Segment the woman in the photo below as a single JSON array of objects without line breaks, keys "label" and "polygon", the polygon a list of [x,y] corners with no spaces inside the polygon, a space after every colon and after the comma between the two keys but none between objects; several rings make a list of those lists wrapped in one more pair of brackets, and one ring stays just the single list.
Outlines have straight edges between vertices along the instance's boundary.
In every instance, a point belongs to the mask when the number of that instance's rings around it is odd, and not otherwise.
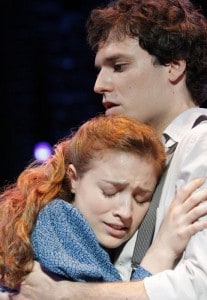
[{"label": "woman", "polygon": [[[34,163],[22,172],[18,178],[17,183],[10,187],[1,195],[0,210],[1,223],[0,232],[0,247],[1,257],[0,264],[1,284],[13,288],[19,283],[24,275],[31,271],[35,257],[47,271],[68,279],[78,281],[116,281],[122,279],[112,264],[113,258],[112,249],[119,247],[133,235],[147,211],[155,186],[165,167],[165,155],[162,145],[152,130],[147,126],[122,116],[105,117],[100,116],[90,120],[81,126],[78,131],[59,143],[54,148],[54,154],[43,164]],[[144,259],[142,265],[134,272],[134,278],[140,278],[150,275],[150,262],[155,258],[160,262],[153,272],[172,267],[175,259],[180,256],[190,236],[207,225],[205,221],[198,227],[193,223],[202,213],[195,215],[188,220],[190,227],[186,225],[183,236],[173,239],[177,234],[170,221],[166,220],[162,231]],[[181,204],[189,203],[184,198],[203,183],[203,179],[199,179],[190,188],[188,193],[178,194],[177,201],[182,197]],[[194,203],[188,204],[188,210],[184,209],[185,215],[204,199],[202,197]],[[163,256],[163,244],[168,255]],[[149,271],[144,270],[146,265]],[[169,235],[170,231],[176,233]],[[202,214],[206,213],[203,208]],[[177,205],[174,200],[173,205]]]}]

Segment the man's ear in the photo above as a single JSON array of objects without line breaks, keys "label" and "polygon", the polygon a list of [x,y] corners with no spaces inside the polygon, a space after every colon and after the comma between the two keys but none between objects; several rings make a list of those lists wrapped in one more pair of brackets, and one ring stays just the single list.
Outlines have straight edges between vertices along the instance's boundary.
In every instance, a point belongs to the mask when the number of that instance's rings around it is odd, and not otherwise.
[{"label": "man's ear", "polygon": [[184,60],[179,60],[171,62],[168,66],[168,73],[169,79],[172,84],[176,84],[185,76],[186,66],[186,61]]},{"label": "man's ear", "polygon": [[78,178],[76,169],[74,165],[73,164],[69,164],[68,169],[68,171],[71,183],[71,192],[75,194],[76,192],[76,186]]}]

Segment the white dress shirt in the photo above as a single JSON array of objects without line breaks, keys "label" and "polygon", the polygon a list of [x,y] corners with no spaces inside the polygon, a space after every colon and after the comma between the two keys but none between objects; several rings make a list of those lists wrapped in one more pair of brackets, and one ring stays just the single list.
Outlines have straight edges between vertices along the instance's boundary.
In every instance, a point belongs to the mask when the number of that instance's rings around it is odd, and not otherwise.
[{"label": "white dress shirt", "polygon": [[[201,123],[192,129],[195,120],[201,115],[207,115],[207,109],[197,108],[191,108],[180,115],[167,127],[164,133],[170,137],[167,143],[178,143],[164,184],[157,214],[155,233],[156,235],[165,214],[174,196],[177,189],[196,177],[207,177],[207,120]],[[150,277],[145,278],[144,282],[147,293],[150,300],[207,300],[207,229],[198,233],[191,238],[181,260],[174,270],[167,270]],[[127,252],[126,245],[124,254],[123,252],[119,259]],[[115,264],[118,270],[119,260]],[[203,186],[207,187],[207,181]],[[128,253],[132,250],[130,249]]]}]

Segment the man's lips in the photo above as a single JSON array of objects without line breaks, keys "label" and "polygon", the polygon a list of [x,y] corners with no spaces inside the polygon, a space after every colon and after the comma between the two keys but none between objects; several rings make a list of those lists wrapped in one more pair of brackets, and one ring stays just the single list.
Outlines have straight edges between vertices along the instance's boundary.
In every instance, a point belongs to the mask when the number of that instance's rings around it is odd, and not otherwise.
[{"label": "man's lips", "polygon": [[104,107],[105,107],[105,115],[107,116],[120,114],[120,105],[116,104],[112,102],[106,101],[104,101],[102,102]]},{"label": "man's lips", "polygon": [[103,101],[103,106],[104,106],[106,110],[110,109],[110,108],[118,106],[118,105],[112,102],[107,101]]}]

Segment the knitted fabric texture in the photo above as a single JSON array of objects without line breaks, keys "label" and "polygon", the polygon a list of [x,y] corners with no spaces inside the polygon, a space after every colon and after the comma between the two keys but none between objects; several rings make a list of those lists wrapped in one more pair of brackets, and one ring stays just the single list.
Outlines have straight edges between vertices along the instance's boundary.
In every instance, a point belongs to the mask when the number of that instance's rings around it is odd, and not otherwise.
[{"label": "knitted fabric texture", "polygon": [[46,270],[74,281],[120,281],[121,279],[120,275],[111,262],[107,253],[99,244],[94,233],[85,219],[78,210],[72,205],[60,199],[55,199],[42,209],[39,214],[31,235],[31,241],[35,257]]},{"label": "knitted fabric texture", "polygon": [[[43,268],[44,268],[48,271],[65,278],[76,281],[84,281],[88,282],[93,281],[121,281],[121,277],[111,262],[108,253],[100,246],[94,233],[86,220],[77,208],[61,199],[55,199],[44,207],[39,214],[31,235],[31,241],[35,257],[35,260],[39,261]],[[145,273],[143,267],[140,271],[139,268],[133,273],[133,279],[141,279],[150,274],[147,270]]]}]

